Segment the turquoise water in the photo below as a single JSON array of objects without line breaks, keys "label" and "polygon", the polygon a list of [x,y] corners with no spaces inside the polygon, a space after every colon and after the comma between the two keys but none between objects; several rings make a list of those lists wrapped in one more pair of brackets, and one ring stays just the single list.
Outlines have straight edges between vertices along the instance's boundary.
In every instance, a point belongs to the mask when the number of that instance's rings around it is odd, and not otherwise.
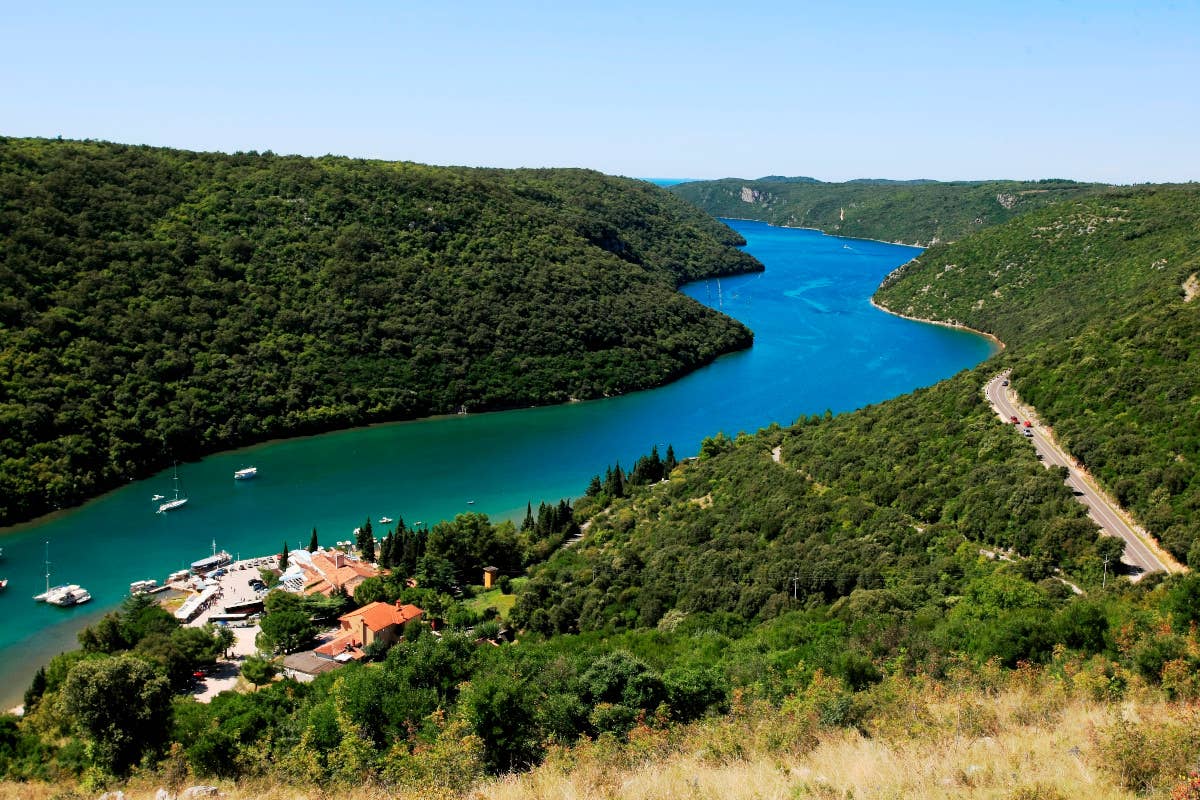
[{"label": "turquoise water", "polygon": [[[10,578],[9,590],[0,594],[0,703],[17,702],[35,667],[54,653],[73,647],[78,629],[120,602],[132,580],[163,577],[210,552],[211,543],[242,556],[278,552],[284,542],[306,545],[314,525],[323,544],[346,538],[368,516],[431,522],[470,510],[507,518],[524,512],[525,503],[580,495],[590,477],[618,458],[625,467],[653,445],[673,444],[680,458],[696,452],[702,439],[722,429],[732,435],[813,413],[846,411],[928,385],[985,359],[993,350],[988,340],[965,332],[916,323],[882,313],[868,304],[872,291],[890,270],[918,254],[916,249],[875,242],[834,238],[812,231],[775,228],[756,222],[730,221],[749,240],[747,249],[768,267],[765,273],[685,286],[686,293],[745,322],[757,334],[753,349],[728,356],[668,386],[616,398],[551,407],[399,423],[266,444],[179,467],[190,501],[182,511],[156,515],[152,494],[171,495],[171,473],[130,484],[83,506],[27,525],[0,531],[0,576]],[[52,583],[80,583],[89,588],[96,600],[78,610],[53,608],[29,599],[44,588],[43,548],[49,540]],[[232,472],[250,464],[260,469],[256,481],[234,482]]]}]

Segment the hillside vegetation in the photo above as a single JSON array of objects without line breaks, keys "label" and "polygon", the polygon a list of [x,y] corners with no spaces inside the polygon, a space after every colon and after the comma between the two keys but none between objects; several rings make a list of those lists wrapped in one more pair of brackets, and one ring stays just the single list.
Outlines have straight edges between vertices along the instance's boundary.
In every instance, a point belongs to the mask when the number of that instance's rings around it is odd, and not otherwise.
[{"label": "hillside vegetation", "polygon": [[717,217],[755,219],[782,226],[815,228],[830,234],[906,243],[921,246],[961,239],[986,227],[999,224],[1028,211],[1107,189],[1103,185],[1060,180],[955,182],[859,180],[841,183],[827,183],[808,178],[767,177],[755,180],[730,179],[690,182],[670,187],[671,191]]},{"label": "hillside vegetation", "polygon": [[950,246],[933,248],[889,277],[876,297],[885,307],[913,316],[955,321],[996,334],[1009,344],[1014,386],[1053,428],[1062,442],[1177,559],[1200,569],[1200,306],[1185,288],[1200,269],[1200,186],[1182,186],[1117,191],[1040,210]]},{"label": "hillside vegetation", "polygon": [[[1179,320],[1195,310],[1181,287],[1191,270],[1197,189],[1159,187],[1061,204],[929,253],[897,273],[880,296],[898,310],[964,320],[1007,295],[973,293],[1014,258],[1012,295],[990,327],[1011,345],[998,360],[925,389],[860,411],[705,439],[698,457],[677,464],[671,448],[598,474],[577,503],[531,509],[521,527],[472,515],[384,540],[393,574],[361,585],[352,600],[269,595],[262,645],[291,651],[342,608],[371,599],[417,603],[438,621],[438,636],[417,624],[394,647],[369,647],[372,663],[351,664],[306,684],[271,679],[259,661],[242,674],[261,689],[220,695],[207,705],[169,692],[172,674],[201,642],[157,622],[134,600],[81,636],[82,651],[56,656],[27,694],[30,713],[22,720],[0,718],[0,773],[13,781],[149,786],[218,781],[236,796],[474,797],[887,796],[1031,798],[1200,796],[1200,726],[1200,576],[1194,573],[1116,581],[1103,565],[1123,551],[1123,541],[1102,535],[1064,485],[1065,470],[1044,467],[1022,436],[992,413],[980,389],[1001,365],[1012,364],[1018,388],[1043,408],[1036,386],[1082,386],[1079,370],[1098,370],[1117,387],[1097,396],[1085,417],[1121,415],[1121,427],[1095,426],[1095,443],[1145,464],[1162,450],[1155,437],[1195,436],[1194,332]],[[506,617],[478,610],[462,580],[490,562],[527,575],[498,587],[518,595]],[[1118,386],[1124,367],[1097,354],[1110,328],[1152,395]],[[1182,526],[1193,523],[1187,495],[1166,495]],[[1089,283],[1066,308],[1051,302],[1076,282]],[[1179,450],[1171,464],[1188,464],[1191,451]]]},{"label": "hillside vegetation", "polygon": [[580,170],[476,170],[345,159],[207,154],[100,143],[0,138],[0,526],[75,502],[180,459],[267,438],[440,413],[548,403],[613,394],[664,383],[728,351],[750,346],[752,335],[744,326],[674,291],[680,283],[700,277],[761,269],[731,230],[655,186]]}]

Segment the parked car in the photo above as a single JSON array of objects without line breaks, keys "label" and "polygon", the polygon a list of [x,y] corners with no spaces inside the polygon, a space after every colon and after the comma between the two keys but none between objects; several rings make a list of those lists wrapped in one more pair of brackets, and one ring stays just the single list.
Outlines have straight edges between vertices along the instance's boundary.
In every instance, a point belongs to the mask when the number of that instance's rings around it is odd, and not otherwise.
[{"label": "parked car", "polygon": [[1010,422],[1015,425],[1019,424],[1019,420],[1017,416],[1013,415],[1014,416],[1010,416]]}]

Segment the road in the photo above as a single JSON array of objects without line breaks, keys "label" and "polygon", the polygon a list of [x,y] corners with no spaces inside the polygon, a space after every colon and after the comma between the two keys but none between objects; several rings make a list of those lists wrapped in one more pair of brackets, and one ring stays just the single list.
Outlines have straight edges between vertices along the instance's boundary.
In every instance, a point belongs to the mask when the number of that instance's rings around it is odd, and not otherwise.
[{"label": "road", "polygon": [[[1067,454],[1054,441],[1048,432],[1035,423],[1031,428],[1033,435],[1030,440],[1046,466],[1059,465],[1067,468],[1069,474],[1066,483],[1073,491],[1077,499],[1087,507],[1089,516],[1107,533],[1122,538],[1126,544],[1122,560],[1135,574],[1135,578],[1148,572],[1161,571],[1172,571],[1143,540],[1140,535],[1125,522],[1120,513],[1082,473]],[[985,387],[985,394],[1002,421],[1011,425],[1011,417],[1016,417],[1023,423],[1029,418],[1024,410],[1018,407],[1015,395],[1007,385],[1008,373],[1004,372],[992,379]],[[1017,426],[1012,426],[1017,436]]]}]

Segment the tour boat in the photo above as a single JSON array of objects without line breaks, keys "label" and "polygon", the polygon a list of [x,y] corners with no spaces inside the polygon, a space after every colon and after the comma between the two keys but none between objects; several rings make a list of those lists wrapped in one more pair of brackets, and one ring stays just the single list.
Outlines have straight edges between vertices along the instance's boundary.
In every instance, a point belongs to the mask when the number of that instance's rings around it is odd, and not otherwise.
[{"label": "tour boat", "polygon": [[256,477],[257,473],[257,468],[253,466],[234,471],[234,480],[248,480]]},{"label": "tour boat", "polygon": [[158,580],[150,579],[137,581],[130,584],[130,594],[138,594],[147,593],[158,588]]},{"label": "tour boat", "polygon": [[181,498],[180,487],[180,482],[176,465],[173,479],[174,483],[174,498],[159,505],[157,513],[163,513],[171,511],[181,507],[187,503],[188,499],[185,493]]}]

